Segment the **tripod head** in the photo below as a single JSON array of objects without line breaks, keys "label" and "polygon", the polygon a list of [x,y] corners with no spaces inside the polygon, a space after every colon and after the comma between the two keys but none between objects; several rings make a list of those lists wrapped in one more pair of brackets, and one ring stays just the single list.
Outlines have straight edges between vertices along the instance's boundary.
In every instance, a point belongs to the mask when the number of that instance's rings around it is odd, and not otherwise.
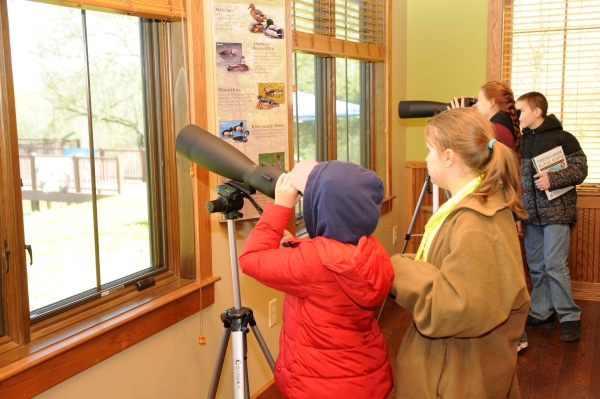
[{"label": "tripod head", "polygon": [[262,214],[262,209],[250,195],[257,193],[253,187],[248,188],[240,183],[234,181],[230,181],[216,187],[216,191],[218,195],[217,199],[207,202],[204,208],[210,213],[214,213],[219,212],[223,214],[226,219],[237,219],[243,217],[243,213],[239,212],[244,206],[244,198],[247,198],[255,207],[260,214]]}]

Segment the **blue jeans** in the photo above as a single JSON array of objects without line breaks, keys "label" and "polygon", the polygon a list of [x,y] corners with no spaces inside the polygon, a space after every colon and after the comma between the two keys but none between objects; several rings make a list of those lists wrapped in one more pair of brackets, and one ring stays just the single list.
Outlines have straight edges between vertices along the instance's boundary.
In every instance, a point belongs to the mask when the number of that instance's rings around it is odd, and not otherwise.
[{"label": "blue jeans", "polygon": [[580,320],[581,309],[575,304],[572,295],[572,288],[569,270],[567,266],[567,259],[570,241],[570,226],[566,224],[553,224],[544,226],[525,225],[524,236],[526,255],[532,285],[531,302],[529,314],[536,319],[545,320],[552,314],[552,308],[556,310],[560,322]]}]

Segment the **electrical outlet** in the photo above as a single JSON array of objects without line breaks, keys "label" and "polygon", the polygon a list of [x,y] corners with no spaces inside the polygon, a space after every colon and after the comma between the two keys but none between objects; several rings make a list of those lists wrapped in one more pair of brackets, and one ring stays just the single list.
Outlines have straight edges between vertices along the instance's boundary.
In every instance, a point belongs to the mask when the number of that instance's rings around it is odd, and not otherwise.
[{"label": "electrical outlet", "polygon": [[269,327],[271,327],[277,324],[277,299],[274,299],[269,302]]},{"label": "electrical outlet", "polygon": [[394,226],[393,229],[393,244],[394,246],[397,242],[397,226]]}]

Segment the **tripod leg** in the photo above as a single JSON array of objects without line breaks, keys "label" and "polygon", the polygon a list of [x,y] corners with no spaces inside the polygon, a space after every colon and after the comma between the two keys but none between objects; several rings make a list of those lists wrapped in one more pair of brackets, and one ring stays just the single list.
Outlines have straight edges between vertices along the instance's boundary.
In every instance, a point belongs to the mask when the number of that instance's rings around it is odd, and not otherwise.
[{"label": "tripod leg", "polygon": [[232,347],[233,369],[234,399],[245,399],[246,386],[245,382],[246,370],[245,353],[244,344],[245,332],[241,331],[232,331]]},{"label": "tripod leg", "polygon": [[224,327],[222,333],[220,342],[214,367],[208,394],[207,399],[213,399],[216,397],[216,393],[221,374],[225,356],[228,343],[231,332],[229,328]]},{"label": "tripod leg", "polygon": [[247,359],[248,348],[247,343],[247,334],[244,334],[244,351],[245,357],[244,355],[245,375],[245,399],[250,399],[249,380],[248,374]]},{"label": "tripod leg", "polygon": [[404,245],[401,253],[405,252],[409,239],[410,241],[412,231],[416,222],[416,220],[422,204],[430,182],[430,178],[429,173],[426,177],[424,184],[419,197],[417,205],[414,211],[413,216],[406,235]]},{"label": "tripod leg", "polygon": [[251,321],[250,325],[252,330],[265,357],[272,371],[273,373],[274,371],[274,361],[271,354],[255,322],[253,324]]},{"label": "tripod leg", "polygon": [[377,317],[377,322],[379,322],[379,320],[383,311],[384,308],[387,300],[387,295],[383,302],[381,308]]}]

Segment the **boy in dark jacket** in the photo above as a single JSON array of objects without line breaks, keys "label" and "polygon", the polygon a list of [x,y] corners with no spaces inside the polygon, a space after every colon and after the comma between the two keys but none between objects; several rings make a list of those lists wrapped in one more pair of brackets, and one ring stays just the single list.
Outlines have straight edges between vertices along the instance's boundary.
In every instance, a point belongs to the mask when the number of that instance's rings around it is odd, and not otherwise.
[{"label": "boy in dark jacket", "polygon": [[[243,272],[268,286],[286,293],[283,310],[283,324],[280,337],[280,351],[274,371],[276,385],[284,398],[359,398],[382,399],[388,396],[393,384],[386,343],[375,319],[375,307],[381,303],[390,291],[394,275],[390,259],[384,248],[372,235],[377,225],[383,197],[383,183],[374,172],[348,162],[334,161],[325,162],[301,161],[290,173],[281,175],[275,188],[275,203],[267,205],[258,223],[250,234],[240,257],[240,266]],[[302,194],[304,219],[309,238],[292,238],[292,247],[279,248],[286,224]]]},{"label": "boy in dark jacket", "polygon": [[[577,212],[576,208],[577,194],[575,188],[549,201],[544,190],[553,190],[581,184],[587,176],[587,159],[577,139],[571,134],[563,130],[560,121],[553,115],[547,116],[548,102],[543,94],[536,92],[530,92],[519,97],[516,103],[523,135],[520,147],[521,169],[521,182],[523,190],[523,204],[529,216],[524,222],[524,237],[526,256],[532,282],[531,305],[525,328],[551,329],[556,326],[554,308],[562,325],[560,339],[564,341],[577,341],[580,337],[580,309],[573,300],[570,276],[567,261],[570,239],[570,227],[576,222]],[[545,172],[537,173],[531,159],[558,146],[562,146],[567,162],[567,168],[549,173]]]}]

